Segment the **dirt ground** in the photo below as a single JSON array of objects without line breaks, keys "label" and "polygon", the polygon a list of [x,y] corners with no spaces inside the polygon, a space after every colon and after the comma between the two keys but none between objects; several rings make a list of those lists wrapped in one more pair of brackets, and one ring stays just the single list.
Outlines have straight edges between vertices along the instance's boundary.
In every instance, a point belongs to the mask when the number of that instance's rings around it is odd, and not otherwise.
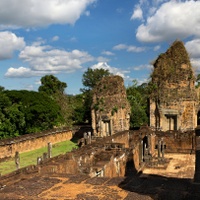
[{"label": "dirt ground", "polygon": [[166,157],[169,161],[165,169],[159,166],[155,169],[146,168],[143,173],[131,174],[125,177],[117,177],[113,178],[103,177],[97,177],[91,178],[85,175],[48,174],[44,174],[42,175],[38,174],[34,176],[24,177],[19,182],[14,182],[8,185],[1,185],[0,190],[0,200],[11,199],[15,200],[19,199],[34,200],[144,200],[177,200],[200,199],[200,184],[194,183],[193,179],[194,173],[194,167],[195,155],[177,154],[166,154]]},{"label": "dirt ground", "polygon": [[167,165],[166,169],[161,166],[159,170],[159,164],[157,168],[146,168],[143,170],[143,174],[150,174],[159,175],[167,177],[182,178],[188,178],[193,179],[194,175],[195,167],[195,154],[171,154],[167,153],[169,154],[165,154],[165,158],[167,159],[169,163]]}]

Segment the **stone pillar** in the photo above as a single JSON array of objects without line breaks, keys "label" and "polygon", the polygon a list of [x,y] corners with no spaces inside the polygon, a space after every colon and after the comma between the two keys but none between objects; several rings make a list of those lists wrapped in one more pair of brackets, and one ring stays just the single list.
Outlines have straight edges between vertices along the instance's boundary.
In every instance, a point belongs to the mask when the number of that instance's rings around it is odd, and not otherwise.
[{"label": "stone pillar", "polygon": [[16,151],[15,154],[15,159],[16,169],[18,170],[20,167],[20,156],[18,151]]},{"label": "stone pillar", "polygon": [[164,147],[164,141],[162,137],[161,142],[161,150],[162,156],[162,160],[164,160],[164,150],[165,152]]},{"label": "stone pillar", "polygon": [[151,135],[149,135],[147,136],[148,146],[148,153],[151,155],[152,154],[151,149]]},{"label": "stone pillar", "polygon": [[91,139],[92,135],[91,137],[91,132],[88,132],[88,144],[91,144],[92,137]]},{"label": "stone pillar", "polygon": [[88,136],[86,132],[84,134],[84,144],[87,145],[88,143]]},{"label": "stone pillar", "polygon": [[161,152],[161,140],[158,140],[158,160],[160,160],[161,154],[160,156]]},{"label": "stone pillar", "polygon": [[114,120],[110,119],[110,134],[113,135],[113,121]]},{"label": "stone pillar", "polygon": [[92,123],[92,127],[94,136],[97,136],[97,131],[96,122],[97,124],[96,119],[95,111],[93,108],[91,111]]},{"label": "stone pillar", "polygon": [[52,156],[52,143],[50,141],[48,144],[48,158],[51,158]]},{"label": "stone pillar", "polygon": [[42,158],[41,157],[37,157],[37,165],[40,165],[42,161]]},{"label": "stone pillar", "polygon": [[140,164],[143,163],[143,140],[141,140],[139,150],[139,162]]},{"label": "stone pillar", "polygon": [[195,167],[194,182],[199,183],[200,183],[200,126],[197,126],[196,130],[195,128],[195,135],[196,145],[196,149],[195,156],[196,154]]},{"label": "stone pillar", "polygon": [[105,123],[106,127],[106,136],[109,136],[109,123],[107,122]]},{"label": "stone pillar", "polygon": [[48,153],[44,152],[46,153],[43,153],[43,161],[47,160],[48,158]]}]

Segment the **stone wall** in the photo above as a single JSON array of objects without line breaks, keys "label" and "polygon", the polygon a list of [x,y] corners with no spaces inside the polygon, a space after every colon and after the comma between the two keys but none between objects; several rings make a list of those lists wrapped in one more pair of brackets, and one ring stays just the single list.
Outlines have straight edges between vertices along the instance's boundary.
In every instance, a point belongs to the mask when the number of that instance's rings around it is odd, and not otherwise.
[{"label": "stone wall", "polygon": [[154,70],[151,76],[152,78],[150,85],[152,86],[152,90],[150,100],[150,126],[163,131],[172,130],[179,130],[183,131],[192,130],[197,126],[197,116],[199,109],[199,97],[197,96],[197,92],[195,88],[195,76],[193,68],[192,68],[188,54],[184,46],[183,42],[179,41],[175,41],[169,49],[164,53],[159,55],[157,59],[154,64]]},{"label": "stone wall", "polygon": [[29,134],[22,136],[10,139],[0,141],[0,159],[2,159],[8,157],[12,157],[14,156],[16,151],[18,151],[20,153],[29,151],[37,149],[42,147],[46,147],[49,142],[53,143],[52,144],[64,141],[69,140],[71,139],[73,135],[73,131],[69,129],[64,129],[62,130],[55,130],[40,132],[42,133]]},{"label": "stone wall", "polygon": [[[47,174],[52,175],[57,173],[60,174],[76,174],[87,175],[91,177],[99,176],[110,177],[126,176],[128,172],[129,173],[136,173],[141,170],[144,166],[146,161],[152,156],[157,155],[156,145],[161,138],[163,138],[164,143],[166,146],[165,152],[176,153],[191,153],[191,151],[194,147],[194,137],[192,132],[185,133],[169,132],[156,132],[156,133],[147,127],[143,127],[139,130],[135,131],[127,131],[119,132],[114,135],[108,137],[95,139],[97,140],[91,144],[86,145],[78,149],[68,153],[44,161],[40,164],[35,167],[29,167],[22,169],[10,174],[5,177],[0,178],[0,183],[2,182],[1,180],[7,180],[9,181],[16,176],[22,176],[23,174],[30,173]],[[148,149],[148,154],[145,154],[145,150],[146,146]],[[127,166],[132,170],[127,171]]]},{"label": "stone wall", "polygon": [[187,132],[183,133],[174,131],[170,131],[168,132],[161,132],[156,134],[156,145],[158,144],[158,140],[162,138],[163,138],[166,147],[165,152],[168,153],[195,153],[195,136],[194,131]]},{"label": "stone wall", "polygon": [[102,78],[102,79],[95,87],[93,90],[93,100],[91,113],[92,119],[92,124],[93,134],[96,136],[104,137],[112,135],[120,131],[129,130],[130,124],[130,105],[127,99],[126,92],[126,87],[125,89],[123,78],[119,76],[110,76]]}]

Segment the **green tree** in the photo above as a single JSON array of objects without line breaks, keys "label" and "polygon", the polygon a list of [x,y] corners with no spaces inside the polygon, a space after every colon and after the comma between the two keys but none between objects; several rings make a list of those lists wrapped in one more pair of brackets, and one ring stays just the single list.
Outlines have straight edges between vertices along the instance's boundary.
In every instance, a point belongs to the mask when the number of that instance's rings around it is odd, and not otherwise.
[{"label": "green tree", "polygon": [[110,76],[111,74],[108,70],[102,69],[94,69],[88,68],[86,72],[84,72],[82,80],[82,82],[85,87],[86,88],[82,88],[81,90],[83,93],[84,109],[85,108],[84,116],[84,120],[90,122],[91,122],[91,114],[92,96],[92,90],[96,85],[103,77]]},{"label": "green tree", "polygon": [[147,116],[148,110],[148,89],[147,84],[143,84],[139,86],[136,80],[133,80],[133,85],[127,88],[127,97],[131,106],[130,126],[132,129],[135,128],[142,126],[140,125],[147,124],[148,122],[148,114]]},{"label": "green tree", "polygon": [[84,124],[85,109],[84,104],[83,94],[77,94],[79,95],[71,96],[73,95],[69,96],[68,97],[69,103],[71,106],[72,112],[71,119],[73,122],[73,124]]},{"label": "green tree", "polygon": [[59,81],[58,78],[52,75],[47,75],[41,78],[41,85],[38,90],[40,91],[38,92],[43,92],[47,94],[48,95],[54,95],[60,93],[58,94],[63,94],[65,89],[67,86],[68,85],[64,82]]},{"label": "green tree", "polygon": [[[45,94],[32,91],[28,91],[24,90],[18,91],[12,90],[10,91],[5,91],[4,94],[8,97],[10,102],[11,102],[11,106],[7,107],[6,111],[9,111],[10,115],[5,115],[5,118],[12,122],[13,126],[15,124],[17,130],[19,135],[36,132],[53,128],[55,126],[62,120],[62,117],[60,113],[60,108],[54,100],[50,98],[46,95]],[[20,113],[16,112],[18,111],[22,113]]]},{"label": "green tree", "polygon": [[41,85],[38,89],[38,90],[40,93],[44,93],[56,101],[57,105],[60,107],[61,111],[60,110],[62,117],[63,121],[61,123],[61,120],[59,126],[64,126],[62,125],[70,126],[72,123],[71,119],[72,109],[71,111],[70,106],[68,103],[68,98],[64,91],[67,86],[68,85],[64,82],[61,82],[58,78],[52,75],[47,75],[41,78]]},{"label": "green tree", "polygon": [[25,126],[25,121],[24,114],[21,110],[22,106],[21,104],[13,103],[12,102],[8,96],[6,94],[3,87],[0,87],[1,88],[0,91],[0,138],[8,138],[12,137],[17,136],[20,134],[20,130],[23,130]]},{"label": "green tree", "polygon": [[111,75],[111,74],[108,70],[102,69],[94,69],[88,68],[86,72],[84,72],[82,80],[82,82],[85,87],[85,88],[81,90],[90,90],[94,88],[95,86],[103,77]]}]

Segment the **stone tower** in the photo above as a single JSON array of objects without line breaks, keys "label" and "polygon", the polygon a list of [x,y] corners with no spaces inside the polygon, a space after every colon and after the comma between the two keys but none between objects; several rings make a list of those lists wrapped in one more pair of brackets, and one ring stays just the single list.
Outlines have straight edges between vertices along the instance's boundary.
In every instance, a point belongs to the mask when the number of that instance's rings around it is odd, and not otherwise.
[{"label": "stone tower", "polygon": [[197,97],[197,93],[195,87],[195,78],[193,70],[190,62],[189,57],[184,45],[181,41],[175,41],[169,49],[158,57],[154,64],[154,70],[151,77],[152,78],[151,85],[150,110],[150,126],[160,129],[164,131],[171,130],[179,130],[186,131],[184,130],[194,129],[197,125],[197,117],[198,107],[199,103]]},{"label": "stone tower", "polygon": [[93,102],[91,111],[92,113],[92,122],[93,134],[96,136],[103,137],[111,135],[119,131],[128,130],[129,130],[130,124],[130,106],[126,96],[126,90],[124,86],[124,82],[122,77],[118,76],[107,76],[109,77],[104,77],[96,86],[93,90]]}]

